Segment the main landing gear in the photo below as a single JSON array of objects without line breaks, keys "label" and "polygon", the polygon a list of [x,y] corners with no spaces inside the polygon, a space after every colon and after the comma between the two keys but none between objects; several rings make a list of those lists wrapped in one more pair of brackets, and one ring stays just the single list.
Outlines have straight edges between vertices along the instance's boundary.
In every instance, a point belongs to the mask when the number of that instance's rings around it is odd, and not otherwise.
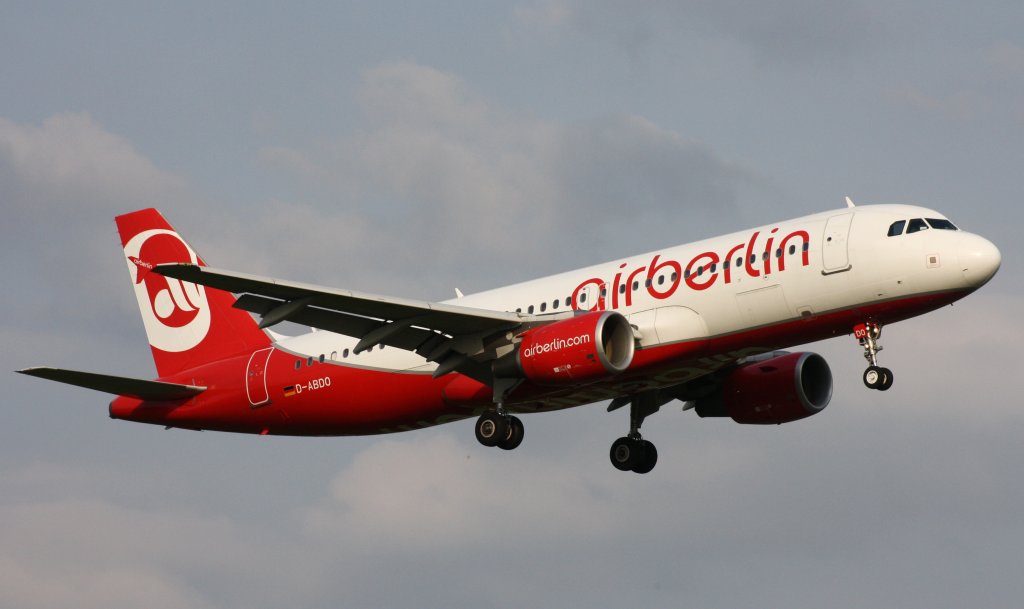
[{"label": "main landing gear", "polygon": [[657,396],[650,393],[615,399],[609,407],[610,411],[625,405],[627,399],[630,406],[630,430],[627,436],[622,437],[613,442],[610,451],[610,459],[614,467],[621,471],[631,471],[642,474],[649,473],[657,463],[658,455],[655,444],[643,439],[639,431],[643,421],[646,417],[658,411],[662,405]]},{"label": "main landing gear", "polygon": [[493,411],[489,411],[480,416],[475,425],[475,432],[477,440],[483,445],[489,447],[496,446],[504,450],[513,450],[521,444],[524,438],[525,430],[523,423],[519,418],[505,413],[502,408]]},{"label": "main landing gear", "polygon": [[883,349],[878,343],[881,335],[882,326],[875,322],[865,322],[854,327],[854,335],[864,349],[864,356],[869,364],[863,375],[864,384],[869,388],[884,391],[889,389],[893,383],[893,374],[891,370],[877,365],[877,353]]}]

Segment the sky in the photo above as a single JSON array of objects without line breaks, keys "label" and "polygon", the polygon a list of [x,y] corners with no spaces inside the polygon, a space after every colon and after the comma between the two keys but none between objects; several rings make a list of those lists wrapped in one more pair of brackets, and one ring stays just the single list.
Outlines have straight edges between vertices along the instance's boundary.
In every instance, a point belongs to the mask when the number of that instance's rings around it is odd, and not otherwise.
[{"label": "sky", "polygon": [[112,216],[157,206],[210,264],[223,268],[387,295],[439,300],[663,247],[858,202],[923,204],[997,243],[1004,265],[989,285],[953,306],[885,328],[880,359],[897,380],[885,394],[862,387],[863,353],[851,336],[805,346],[829,360],[836,381],[832,404],[816,417],[768,429],[702,419],[671,404],[643,425],[661,460],[646,477],[618,472],[608,463],[608,447],[628,429],[627,417],[600,404],[524,417],[526,440],[514,453],[479,447],[469,421],[399,435],[353,438],[278,438],[173,430],[109,420],[105,395],[5,372],[0,417],[0,607],[37,608],[507,607],[630,606],[841,608],[1017,607],[1023,596],[1024,414],[1015,388],[1024,304],[1021,173],[1024,166],[1024,4],[1008,1],[972,3],[915,0],[640,1],[198,3],[0,1],[0,249],[3,253],[0,369],[49,365],[148,378],[155,375]]}]

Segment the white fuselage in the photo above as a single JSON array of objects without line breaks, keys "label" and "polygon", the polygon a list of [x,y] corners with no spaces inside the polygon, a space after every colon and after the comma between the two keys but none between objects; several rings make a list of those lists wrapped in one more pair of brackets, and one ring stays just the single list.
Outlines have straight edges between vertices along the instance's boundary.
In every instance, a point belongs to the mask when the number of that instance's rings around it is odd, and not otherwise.
[{"label": "white fuselage", "polygon": [[[564,313],[568,310],[618,310],[639,330],[640,350],[703,338],[712,338],[879,302],[958,290],[968,293],[986,282],[999,267],[999,251],[982,237],[959,230],[933,228],[891,236],[887,233],[895,222],[917,219],[944,219],[943,214],[921,207],[902,205],[874,205],[828,211],[470,295],[449,302],[462,306],[535,315]],[[279,340],[278,347],[300,356],[318,358],[345,365],[381,370],[430,372],[436,365],[409,351],[379,347],[354,356],[355,339],[323,330]]]}]

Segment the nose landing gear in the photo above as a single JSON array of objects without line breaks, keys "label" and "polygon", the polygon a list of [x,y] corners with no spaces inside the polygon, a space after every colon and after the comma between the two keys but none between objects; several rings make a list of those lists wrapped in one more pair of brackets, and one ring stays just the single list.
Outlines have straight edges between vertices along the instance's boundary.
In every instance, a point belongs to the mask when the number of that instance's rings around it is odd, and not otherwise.
[{"label": "nose landing gear", "polygon": [[893,374],[891,370],[877,365],[877,355],[883,348],[878,342],[881,335],[882,326],[875,322],[866,322],[857,325],[853,328],[854,335],[864,349],[864,356],[869,364],[863,375],[863,382],[868,388],[884,391],[889,389],[893,383]]}]

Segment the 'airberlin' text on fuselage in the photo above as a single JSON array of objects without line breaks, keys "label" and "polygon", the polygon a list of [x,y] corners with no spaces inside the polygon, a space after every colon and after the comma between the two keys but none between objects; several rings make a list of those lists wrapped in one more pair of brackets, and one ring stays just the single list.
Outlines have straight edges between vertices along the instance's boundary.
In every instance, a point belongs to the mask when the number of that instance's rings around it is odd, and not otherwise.
[{"label": "'airberlin' text on fuselage", "polygon": [[[735,245],[723,255],[712,251],[703,252],[695,256],[684,266],[678,260],[662,259],[660,254],[655,255],[649,264],[627,271],[628,263],[622,263],[611,282],[601,278],[589,278],[578,285],[572,293],[572,305],[575,309],[588,310],[615,309],[632,305],[633,292],[642,288],[655,299],[666,299],[672,296],[682,284],[695,291],[708,289],[721,278],[723,284],[731,284],[738,274],[745,273],[752,278],[786,270],[786,257],[799,254],[802,267],[809,265],[809,232],[798,229],[777,240],[777,228],[771,230],[762,249],[757,243],[761,231],[755,231],[746,242]],[[585,294],[592,285],[595,297],[581,302],[581,294]]]}]

